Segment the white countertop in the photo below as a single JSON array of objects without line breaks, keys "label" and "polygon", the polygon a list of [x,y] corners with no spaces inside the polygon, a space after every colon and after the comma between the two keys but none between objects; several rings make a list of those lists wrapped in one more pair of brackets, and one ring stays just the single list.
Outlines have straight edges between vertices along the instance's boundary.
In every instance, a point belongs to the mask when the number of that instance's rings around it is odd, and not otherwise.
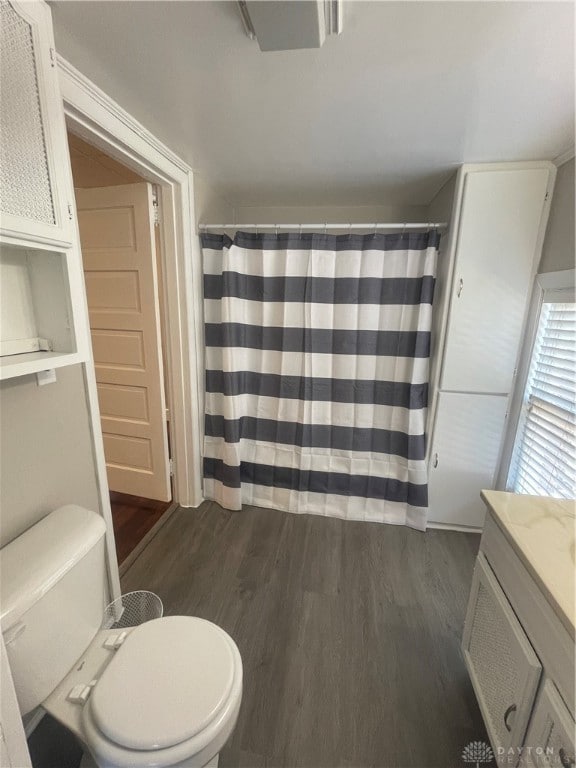
[{"label": "white countertop", "polygon": [[557,614],[573,637],[575,633],[575,583],[576,575],[575,542],[576,506],[575,501],[494,491],[482,491],[482,496],[497,523],[539,585]]}]

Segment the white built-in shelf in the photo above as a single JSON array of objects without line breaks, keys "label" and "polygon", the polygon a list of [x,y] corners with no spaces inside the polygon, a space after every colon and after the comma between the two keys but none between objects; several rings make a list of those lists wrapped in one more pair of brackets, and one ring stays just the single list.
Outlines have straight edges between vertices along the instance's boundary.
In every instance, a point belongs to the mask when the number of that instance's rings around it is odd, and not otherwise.
[{"label": "white built-in shelf", "polygon": [[71,251],[60,251],[18,246],[2,242],[0,246],[0,380],[27,375],[85,361],[77,344],[69,278]]},{"label": "white built-in shelf", "polygon": [[32,374],[47,370],[58,368],[79,363],[84,361],[83,356],[79,353],[65,353],[52,351],[50,352],[34,352],[8,356],[0,357],[0,380],[8,379]]}]

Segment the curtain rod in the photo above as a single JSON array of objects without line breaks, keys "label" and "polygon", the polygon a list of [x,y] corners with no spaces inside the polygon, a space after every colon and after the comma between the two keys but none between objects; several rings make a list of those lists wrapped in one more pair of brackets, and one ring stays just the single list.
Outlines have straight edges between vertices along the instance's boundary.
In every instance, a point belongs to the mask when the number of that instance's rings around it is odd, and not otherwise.
[{"label": "curtain rod", "polygon": [[427,228],[431,228],[439,230],[447,227],[447,222],[437,222],[415,223],[380,223],[346,224],[342,223],[298,224],[199,224],[198,231],[235,229],[240,230],[252,229],[259,230],[307,230],[311,229],[332,230],[336,229],[341,230],[345,230],[366,229],[375,231],[395,229],[404,230],[409,230]]}]

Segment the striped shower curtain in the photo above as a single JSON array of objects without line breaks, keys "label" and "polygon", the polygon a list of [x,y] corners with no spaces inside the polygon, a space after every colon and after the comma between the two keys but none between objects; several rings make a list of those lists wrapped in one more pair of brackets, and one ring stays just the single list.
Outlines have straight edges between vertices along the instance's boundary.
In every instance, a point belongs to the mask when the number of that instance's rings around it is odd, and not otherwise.
[{"label": "striped shower curtain", "polygon": [[422,233],[354,235],[237,233],[232,241],[227,235],[203,234],[206,366],[206,402],[204,456],[204,496],[234,511],[247,504],[290,511],[407,525],[425,530],[427,513],[426,424],[431,317],[439,234],[434,231]]}]

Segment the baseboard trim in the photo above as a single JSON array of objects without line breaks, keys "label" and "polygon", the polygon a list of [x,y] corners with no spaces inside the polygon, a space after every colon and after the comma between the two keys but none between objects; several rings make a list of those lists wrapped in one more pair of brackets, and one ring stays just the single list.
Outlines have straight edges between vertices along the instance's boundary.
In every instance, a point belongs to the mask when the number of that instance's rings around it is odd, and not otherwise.
[{"label": "baseboard trim", "polygon": [[427,529],[447,530],[451,531],[471,533],[481,534],[483,530],[481,527],[469,526],[429,521],[427,524]]},{"label": "baseboard trim", "polygon": [[38,726],[46,713],[46,711],[39,706],[28,715],[27,714],[25,721],[23,721],[25,734],[27,739],[30,737],[33,732]]},{"label": "baseboard trim", "polygon": [[150,530],[146,534],[127,557],[119,567],[119,574],[121,578],[129,569],[138,557],[150,542],[165,524],[179,505],[174,501],[162,515]]}]

